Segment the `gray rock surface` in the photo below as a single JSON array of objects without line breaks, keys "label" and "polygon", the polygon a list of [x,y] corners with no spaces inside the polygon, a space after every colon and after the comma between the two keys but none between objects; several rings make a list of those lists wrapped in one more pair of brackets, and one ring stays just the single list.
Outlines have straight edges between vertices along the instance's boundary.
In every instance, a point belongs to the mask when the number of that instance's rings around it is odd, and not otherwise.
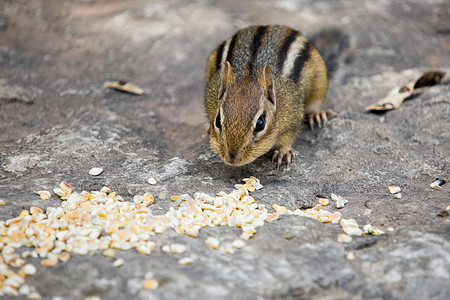
[{"label": "gray rock surface", "polygon": [[[223,254],[204,246],[207,235],[229,242],[240,236],[240,229],[225,227],[203,228],[196,239],[169,231],[155,237],[158,247],[149,257],[132,250],[118,252],[126,262],[121,268],[112,267],[111,260],[99,254],[91,256],[72,255],[72,259],[53,268],[41,267],[37,259],[29,259],[38,269],[38,273],[25,279],[45,298],[81,299],[90,296],[111,299],[450,299],[450,218],[436,216],[450,204],[450,184],[435,191],[428,186],[437,178],[449,180],[450,152],[450,87],[448,80],[413,97],[397,110],[380,115],[364,113],[364,107],[382,98],[394,87],[418,78],[425,71],[434,67],[450,73],[450,5],[448,1],[404,1],[398,2],[359,0],[337,1],[144,1],[25,1],[0,2],[0,197],[6,204],[0,207],[0,221],[10,219],[31,206],[58,206],[62,202],[54,196],[46,202],[40,200],[34,191],[55,188],[64,179],[76,190],[97,190],[106,185],[131,202],[134,195],[149,191],[155,195],[166,193],[164,199],[156,197],[154,210],[165,212],[172,204],[168,196],[182,193],[231,191],[241,179],[252,175],[260,179],[265,188],[252,194],[260,202],[270,206],[277,203],[290,209],[312,207],[316,202],[315,195],[339,194],[350,201],[341,211],[345,218],[355,218],[360,225],[372,224],[386,231],[386,235],[355,237],[350,244],[336,243],[336,236],[343,231],[339,225],[325,224],[299,216],[285,216],[262,227],[246,246],[232,254]],[[289,169],[276,170],[268,154],[248,166],[231,169],[210,152],[206,134],[203,95],[206,58],[218,43],[243,26],[264,23],[286,24],[299,29],[308,37],[324,29],[337,28],[349,35],[351,58],[329,89],[327,106],[340,114],[320,130],[301,129],[294,145],[299,154]],[[102,88],[103,81],[123,79],[140,85],[145,91],[144,96],[134,96]],[[181,266],[176,262],[181,256],[162,252],[160,246],[174,242],[187,244],[189,254],[197,258],[191,266]],[[142,279],[151,270],[161,286],[152,292],[143,288]],[[402,199],[396,199],[387,191],[390,184],[402,187]],[[105,169],[99,177],[92,177],[87,172],[98,165]],[[151,176],[159,182],[153,186],[146,182]],[[356,254],[354,261],[346,258],[349,250]]]}]

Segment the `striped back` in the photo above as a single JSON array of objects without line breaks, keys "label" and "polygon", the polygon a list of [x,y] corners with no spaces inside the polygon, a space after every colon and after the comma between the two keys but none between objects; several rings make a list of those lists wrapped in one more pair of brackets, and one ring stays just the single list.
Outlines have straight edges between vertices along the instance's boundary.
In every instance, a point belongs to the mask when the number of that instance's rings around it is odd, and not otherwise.
[{"label": "striped back", "polygon": [[214,67],[216,72],[222,70],[226,61],[230,62],[233,71],[238,78],[244,76],[249,75],[258,76],[265,65],[269,65],[273,73],[279,76],[291,78],[294,82],[298,82],[304,63],[310,58],[310,52],[313,47],[299,32],[291,28],[284,26],[253,26],[241,30],[218,46],[211,56],[209,61],[210,67]]}]

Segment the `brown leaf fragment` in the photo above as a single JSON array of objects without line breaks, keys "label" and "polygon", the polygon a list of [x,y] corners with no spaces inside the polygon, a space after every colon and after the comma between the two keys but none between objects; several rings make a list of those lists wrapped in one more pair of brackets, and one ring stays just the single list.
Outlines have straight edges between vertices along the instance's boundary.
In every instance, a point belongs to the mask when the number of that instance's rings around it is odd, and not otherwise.
[{"label": "brown leaf fragment", "polygon": [[404,86],[399,89],[399,93],[410,92],[410,88],[409,90],[408,86]]},{"label": "brown leaf fragment", "polygon": [[428,71],[423,74],[416,82],[414,86],[414,89],[422,88],[423,87],[432,86],[437,84],[441,82],[444,77],[446,73],[442,71]]},{"label": "brown leaf fragment", "polygon": [[109,82],[105,82],[103,85],[104,87],[113,89],[132,94],[138,95],[142,95],[144,92],[144,90],[138,86],[132,83],[124,81],[125,80],[119,80],[121,81]]},{"label": "brown leaf fragment", "polygon": [[448,217],[450,213],[449,212],[449,211],[444,210],[440,212],[437,214],[437,216],[442,217]]}]

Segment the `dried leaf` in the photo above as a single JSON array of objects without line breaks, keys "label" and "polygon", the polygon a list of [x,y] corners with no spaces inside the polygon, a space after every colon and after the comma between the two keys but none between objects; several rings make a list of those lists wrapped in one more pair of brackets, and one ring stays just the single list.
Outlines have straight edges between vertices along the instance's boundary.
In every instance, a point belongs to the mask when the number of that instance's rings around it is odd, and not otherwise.
[{"label": "dried leaf", "polygon": [[375,103],[366,107],[364,111],[379,112],[386,111],[396,109],[400,107],[404,100],[410,96],[415,92],[422,88],[432,86],[437,84],[441,82],[445,76],[445,72],[439,71],[428,71],[423,74],[419,79],[408,83],[408,84],[398,87],[396,87],[390,91],[386,97]]},{"label": "dried leaf", "polygon": [[106,82],[102,85],[105,87],[114,89],[132,94],[138,95],[142,95],[144,93],[143,89],[136,85],[135,84],[124,81],[118,81],[114,82]]},{"label": "dried leaf", "polygon": [[364,111],[386,111],[396,109],[400,107],[400,106],[406,98],[412,95],[415,81],[409,83],[406,85],[392,89],[386,97],[379,101],[373,104],[366,107]]}]

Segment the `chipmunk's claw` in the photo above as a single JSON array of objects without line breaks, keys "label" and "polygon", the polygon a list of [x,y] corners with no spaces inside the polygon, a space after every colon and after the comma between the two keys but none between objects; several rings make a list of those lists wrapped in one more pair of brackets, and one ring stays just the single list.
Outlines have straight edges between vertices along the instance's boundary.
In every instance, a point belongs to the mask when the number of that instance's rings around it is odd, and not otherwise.
[{"label": "chipmunk's claw", "polygon": [[284,161],[286,164],[286,166],[289,166],[293,159],[294,159],[295,155],[293,150],[290,150],[284,153],[283,151],[275,150],[274,154],[273,155],[272,161],[277,163],[277,168],[278,170],[283,163]]},{"label": "chipmunk's claw", "polygon": [[313,111],[308,114],[309,124],[311,129],[314,129],[314,124],[317,124],[319,128],[321,128],[326,124],[329,119],[332,119],[338,116],[338,114],[329,108],[328,110],[324,111]]}]

